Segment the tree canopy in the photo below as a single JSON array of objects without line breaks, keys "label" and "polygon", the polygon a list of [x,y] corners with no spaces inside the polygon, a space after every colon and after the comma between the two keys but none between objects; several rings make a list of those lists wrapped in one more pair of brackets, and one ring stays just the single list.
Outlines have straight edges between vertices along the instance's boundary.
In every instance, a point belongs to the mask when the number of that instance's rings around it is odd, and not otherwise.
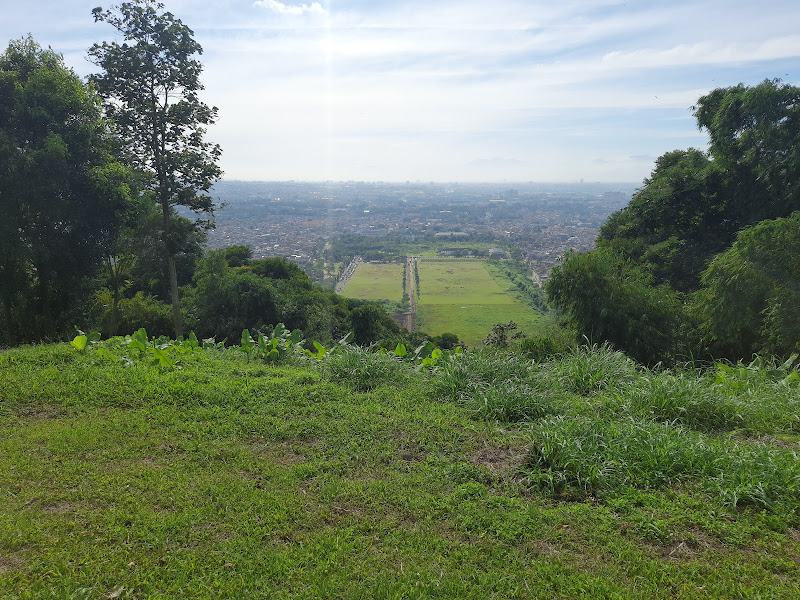
[{"label": "tree canopy", "polygon": [[70,328],[71,321],[87,307],[88,286],[121,227],[128,204],[127,170],[114,158],[106,124],[101,117],[100,100],[92,89],[63,64],[62,57],[49,49],[42,49],[31,37],[11,42],[0,58],[0,212],[0,298],[3,307],[2,328],[8,343],[58,336]]}]

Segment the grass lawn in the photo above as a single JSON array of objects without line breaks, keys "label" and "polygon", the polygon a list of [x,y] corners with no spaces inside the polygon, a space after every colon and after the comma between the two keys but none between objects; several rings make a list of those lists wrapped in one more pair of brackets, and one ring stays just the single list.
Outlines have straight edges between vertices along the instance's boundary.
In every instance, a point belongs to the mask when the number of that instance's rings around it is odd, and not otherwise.
[{"label": "grass lawn", "polygon": [[374,264],[368,263],[361,263],[343,291],[342,295],[353,298],[378,300],[379,299],[386,299],[398,302],[402,301],[403,287],[402,289],[403,264],[397,263]]},{"label": "grass lawn", "polygon": [[463,342],[470,346],[478,345],[486,336],[494,324],[514,321],[519,325],[519,329],[533,336],[545,326],[546,318],[517,299],[513,291],[506,291],[489,273],[481,259],[448,259],[430,260],[426,259],[418,262],[421,297],[418,305],[417,328],[436,336],[446,332],[456,333]]},{"label": "grass lawn", "polygon": [[476,347],[489,333],[493,325],[513,321],[518,325],[518,331],[523,331],[529,336],[535,336],[551,324],[551,320],[520,303],[490,305],[422,304],[418,306],[417,319],[417,328],[432,335],[439,335],[446,332],[456,333],[461,341],[469,347]]},{"label": "grass lawn", "polygon": [[[250,360],[237,351],[203,350],[184,356],[181,370],[159,368],[131,354],[122,362],[63,344],[10,350],[0,354],[0,592],[3,599],[202,598],[614,598],[797,598],[800,593],[800,521],[795,491],[773,499],[770,480],[762,479],[770,510],[757,504],[723,502],[705,479],[686,477],[669,486],[652,482],[611,493],[574,486],[603,460],[577,457],[532,472],[550,448],[567,448],[582,418],[620,419],[615,435],[631,425],[632,414],[651,415],[643,389],[657,379],[624,365],[607,375],[616,358],[581,366],[565,362],[531,370],[530,361],[471,357],[462,375],[451,369],[426,376],[385,356],[354,353],[351,364],[295,359],[277,367]],[[708,437],[705,450],[718,457],[739,457],[780,437],[774,460],[788,460],[797,447],[797,406],[788,394],[768,388],[763,410],[736,386],[718,393],[709,381],[695,384],[716,394],[697,412],[688,395],[689,416],[719,406],[744,420],[714,434],[739,431],[741,439]],[[497,399],[548,402],[545,415],[520,423],[493,419],[480,395],[490,390],[479,379],[488,376],[503,390]],[[373,377],[367,393],[348,387],[349,374],[375,361],[392,367]],[[562,493],[546,487],[546,474],[567,473]],[[625,460],[614,454],[613,461],[621,471]],[[687,430],[687,440],[706,436]]]}]

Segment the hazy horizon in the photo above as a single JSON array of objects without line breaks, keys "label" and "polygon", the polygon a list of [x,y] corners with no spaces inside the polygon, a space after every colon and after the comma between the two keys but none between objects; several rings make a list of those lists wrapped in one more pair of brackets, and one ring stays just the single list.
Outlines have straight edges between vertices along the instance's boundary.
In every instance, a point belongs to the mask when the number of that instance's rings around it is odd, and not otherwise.
[{"label": "hazy horizon", "polygon": [[[800,3],[789,1],[678,0],[668,3],[577,0],[561,3],[525,0],[366,1],[362,0],[165,0],[166,8],[190,27],[204,49],[203,100],[219,108],[219,122],[209,129],[208,138],[223,147],[221,165],[230,180],[246,181],[300,181],[579,182],[640,182],[651,173],[656,157],[674,149],[707,148],[707,135],[697,129],[691,108],[700,96],[716,88],[780,78],[789,83],[800,81]],[[101,0],[39,0],[5,5],[0,34],[6,41],[31,33],[38,42],[63,54],[67,64],[83,77],[98,70],[86,58],[92,43],[115,39],[115,30],[106,23],[95,23],[90,11],[99,4],[106,8],[115,3]]]}]

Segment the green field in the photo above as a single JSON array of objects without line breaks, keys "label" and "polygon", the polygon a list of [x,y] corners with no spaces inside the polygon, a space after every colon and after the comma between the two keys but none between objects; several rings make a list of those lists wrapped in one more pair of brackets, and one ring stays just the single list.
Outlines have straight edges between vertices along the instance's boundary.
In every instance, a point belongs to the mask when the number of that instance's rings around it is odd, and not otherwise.
[{"label": "green field", "polygon": [[469,346],[475,346],[485,338],[494,324],[514,321],[527,335],[534,335],[544,327],[548,321],[545,317],[516,299],[516,294],[505,290],[489,273],[480,259],[447,259],[429,260],[425,259],[418,263],[420,279],[420,298],[417,314],[417,328],[433,335],[449,332],[457,334],[461,340]]},{"label": "green field", "polygon": [[344,289],[342,295],[352,298],[367,299],[386,299],[398,302],[402,300],[403,288],[402,290],[403,263],[388,263],[382,264],[362,263],[357,269],[353,276]]}]

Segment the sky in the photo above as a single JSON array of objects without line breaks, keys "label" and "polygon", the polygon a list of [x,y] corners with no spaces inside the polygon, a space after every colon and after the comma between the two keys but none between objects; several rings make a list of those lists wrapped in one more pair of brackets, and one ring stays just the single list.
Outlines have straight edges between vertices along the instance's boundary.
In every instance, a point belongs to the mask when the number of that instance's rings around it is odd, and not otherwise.
[{"label": "sky", "polygon": [[[800,84],[800,3],[795,0],[401,0],[163,0],[166,8],[193,30],[203,49],[203,100],[219,109],[219,121],[208,129],[208,139],[221,144],[224,178],[243,180],[503,182],[640,182],[650,174],[656,157],[673,149],[706,148],[707,135],[697,128],[692,109],[698,98],[716,88],[779,78],[789,84]],[[117,39],[115,29],[106,23],[95,23],[91,12],[103,0],[0,0],[0,42],[32,34],[36,41],[64,55],[65,63],[83,77],[99,69],[86,58],[92,43]]]}]

